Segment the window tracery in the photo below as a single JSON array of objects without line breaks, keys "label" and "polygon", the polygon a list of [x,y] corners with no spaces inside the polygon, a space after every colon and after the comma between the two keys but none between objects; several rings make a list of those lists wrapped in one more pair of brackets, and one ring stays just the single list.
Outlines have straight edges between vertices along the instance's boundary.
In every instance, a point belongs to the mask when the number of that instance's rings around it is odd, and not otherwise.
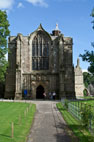
[{"label": "window tracery", "polygon": [[35,36],[32,42],[32,70],[48,70],[49,68],[49,45],[48,40],[41,34],[37,34],[39,35]]}]

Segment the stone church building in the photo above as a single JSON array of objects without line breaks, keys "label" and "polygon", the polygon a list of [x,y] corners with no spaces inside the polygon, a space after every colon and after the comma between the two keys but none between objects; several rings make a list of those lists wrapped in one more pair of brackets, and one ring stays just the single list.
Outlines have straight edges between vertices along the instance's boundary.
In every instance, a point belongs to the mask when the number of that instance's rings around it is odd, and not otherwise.
[{"label": "stone church building", "polygon": [[[45,91],[48,99],[49,97],[49,92],[56,92],[56,98],[60,98],[64,97],[69,98],[75,98],[75,75],[73,63],[73,49],[72,51],[73,45],[73,41],[71,37],[64,37],[64,36],[60,31],[58,27],[58,25],[56,25],[56,29],[52,31],[52,34],[50,34],[46,31],[43,28],[41,24],[40,25],[37,30],[36,30],[29,35],[28,36],[24,36],[21,34],[16,35],[18,36],[10,36],[8,41],[9,55],[8,54],[9,65],[6,76],[6,77],[5,98],[22,99],[26,98],[29,99],[42,99],[44,98],[43,94]],[[81,75],[81,79],[80,88],[82,84],[83,85],[82,77],[82,73]],[[76,88],[78,87],[79,89],[79,84],[76,84]]]}]

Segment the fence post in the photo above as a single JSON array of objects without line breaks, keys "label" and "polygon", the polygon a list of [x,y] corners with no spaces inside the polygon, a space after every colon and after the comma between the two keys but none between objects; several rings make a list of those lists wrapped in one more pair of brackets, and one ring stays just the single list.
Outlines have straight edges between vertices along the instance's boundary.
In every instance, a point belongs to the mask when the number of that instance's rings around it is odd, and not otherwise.
[{"label": "fence post", "polygon": [[[81,103],[81,113],[82,111],[82,101]],[[81,115],[81,121],[82,119],[82,113]]]},{"label": "fence post", "polygon": [[26,111],[24,111],[24,115],[26,118]]},{"label": "fence post", "polygon": [[92,119],[91,106],[92,105],[89,105],[90,109],[89,107],[90,112],[89,121],[89,128],[91,131],[92,127],[92,122],[91,124]]},{"label": "fence post", "polygon": [[80,115],[81,117],[80,112],[79,102],[79,100],[78,103],[78,117],[80,121]]},{"label": "fence post", "polygon": [[78,102],[78,110],[79,108],[79,100]]},{"label": "fence post", "polygon": [[27,115],[28,113],[28,106],[27,108]]},{"label": "fence post", "polygon": [[11,128],[11,138],[15,137],[14,136],[14,123],[12,121]]},{"label": "fence post", "polygon": [[30,106],[31,109],[32,103],[30,103],[29,107]]},{"label": "fence post", "polygon": [[19,115],[19,126],[21,123],[21,115]]},{"label": "fence post", "polygon": [[82,101],[81,103],[81,111],[82,109]]}]

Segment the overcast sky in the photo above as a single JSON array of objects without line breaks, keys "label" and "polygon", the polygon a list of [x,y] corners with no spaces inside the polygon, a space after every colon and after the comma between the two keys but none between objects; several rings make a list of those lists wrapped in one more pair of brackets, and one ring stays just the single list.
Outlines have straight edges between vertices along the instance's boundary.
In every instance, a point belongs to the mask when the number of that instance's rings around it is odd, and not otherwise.
[{"label": "overcast sky", "polygon": [[[8,14],[8,18],[10,25],[11,36],[12,35],[17,35],[17,33],[22,33],[23,35],[27,35],[36,30],[40,23],[42,23],[44,29],[50,33],[54,30],[57,22],[59,24],[59,28],[64,35],[65,36],[69,36],[73,38],[73,43],[74,41],[73,48],[73,60],[74,66],[75,66],[80,53],[84,53],[84,50],[90,50],[94,49],[91,46],[91,42],[94,41],[94,32],[92,29],[92,23],[91,25],[92,17],[90,16],[93,6],[94,8],[94,0],[0,0],[0,9],[5,10],[7,10]],[[82,68],[83,69],[87,69],[88,65],[88,63],[83,62],[80,58],[80,64]]]}]

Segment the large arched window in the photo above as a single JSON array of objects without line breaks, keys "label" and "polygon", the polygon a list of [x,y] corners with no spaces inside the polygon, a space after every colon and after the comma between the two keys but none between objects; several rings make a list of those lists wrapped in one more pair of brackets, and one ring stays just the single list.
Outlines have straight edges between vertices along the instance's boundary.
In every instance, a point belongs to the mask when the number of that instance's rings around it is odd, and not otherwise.
[{"label": "large arched window", "polygon": [[49,68],[49,43],[46,37],[45,37],[41,34],[37,34],[34,38],[32,42],[32,70],[48,70]]}]

